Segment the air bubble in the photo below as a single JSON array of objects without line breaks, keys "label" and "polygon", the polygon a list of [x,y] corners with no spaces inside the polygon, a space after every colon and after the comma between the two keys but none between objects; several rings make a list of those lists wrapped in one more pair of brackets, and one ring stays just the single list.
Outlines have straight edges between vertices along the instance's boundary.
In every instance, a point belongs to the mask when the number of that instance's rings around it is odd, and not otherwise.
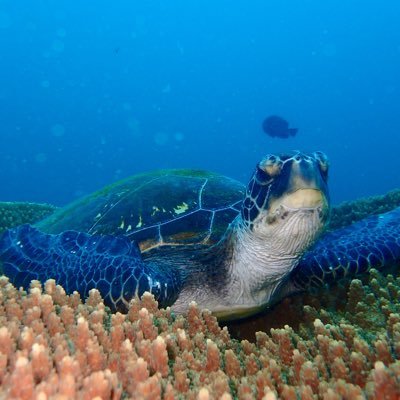
[{"label": "air bubble", "polygon": [[160,146],[166,145],[169,140],[169,135],[165,132],[160,131],[155,134],[153,138],[155,143]]},{"label": "air bubble", "polygon": [[65,132],[65,129],[63,125],[61,124],[56,124],[51,127],[51,131],[52,135],[56,137],[60,137],[64,136]]}]

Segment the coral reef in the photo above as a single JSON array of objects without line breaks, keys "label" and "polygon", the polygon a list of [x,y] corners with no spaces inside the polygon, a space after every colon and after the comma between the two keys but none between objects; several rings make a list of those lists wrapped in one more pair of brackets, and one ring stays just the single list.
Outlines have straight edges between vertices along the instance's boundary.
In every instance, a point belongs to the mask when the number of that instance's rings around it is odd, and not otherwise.
[{"label": "coral reef", "polygon": [[387,212],[399,206],[400,206],[400,190],[396,189],[387,193],[387,194],[379,196],[374,196],[363,198],[353,201],[344,202],[337,206],[332,207],[330,219],[329,229],[333,230],[342,227],[347,226],[364,218],[370,215]]},{"label": "coral reef", "polygon": [[50,280],[43,287],[34,280],[28,293],[13,287],[4,276],[0,280],[0,398],[36,399],[118,399],[123,398],[146,399],[287,399],[400,399],[400,279],[389,275],[385,277],[373,270],[367,286],[357,279],[352,282],[341,310],[333,312],[322,308],[326,300],[316,297],[304,309],[304,320],[296,330],[288,326],[271,330],[270,334],[257,332],[255,343],[231,338],[227,328],[221,328],[214,317],[191,304],[187,317],[173,315],[169,309],[159,310],[152,296],[147,294],[140,300],[133,301],[127,314],[109,313],[97,291],[93,290],[83,304],[78,294],[66,295],[63,289]]},{"label": "coral reef", "polygon": [[[161,311],[150,294],[133,302],[127,315],[110,313],[95,289],[84,303],[78,294],[66,295],[63,289],[50,280],[43,287],[34,280],[28,293],[13,287],[5,277],[0,277],[0,398],[27,399],[118,399],[122,398],[145,399],[279,399],[400,399],[400,279],[373,271],[364,281],[354,280],[347,286],[338,285],[316,293],[292,296],[259,316],[228,324],[228,328],[221,328],[214,317],[192,304],[186,317],[173,315],[169,309]],[[400,189],[384,195],[345,203],[333,208],[330,229],[342,227],[370,215],[387,211],[400,205]],[[25,203],[0,203],[0,231],[19,224],[35,222],[51,214],[57,208],[50,205]]]},{"label": "coral reef", "polygon": [[27,223],[31,223],[32,224],[40,220],[53,213],[57,208],[57,207],[47,204],[42,204],[22,202],[0,202],[0,232],[1,232],[12,227]]}]

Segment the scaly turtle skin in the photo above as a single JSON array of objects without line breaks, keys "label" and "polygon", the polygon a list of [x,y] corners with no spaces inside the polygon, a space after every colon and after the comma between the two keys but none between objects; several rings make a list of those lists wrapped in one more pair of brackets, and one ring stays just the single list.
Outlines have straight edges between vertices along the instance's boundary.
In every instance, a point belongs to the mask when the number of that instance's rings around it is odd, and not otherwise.
[{"label": "scaly turtle skin", "polygon": [[[348,275],[362,271],[340,263],[344,241],[350,246],[345,249],[350,260],[360,264],[366,252],[370,254],[368,268],[378,259],[381,266],[389,257],[387,251],[381,258],[383,247],[393,249],[394,243],[382,241],[382,231],[388,223],[394,226],[392,235],[399,236],[399,216],[389,213],[392,217],[384,217],[388,222],[365,230],[358,228],[337,232],[337,238],[322,239],[320,246],[329,248],[332,254],[313,263],[309,263],[319,252],[318,248],[300,259],[322,230],[328,214],[327,159],[322,153],[305,154],[297,152],[293,154],[269,155],[258,164],[246,190],[240,183],[216,174],[196,171],[164,171],[136,176],[106,188],[70,205],[33,227],[26,225],[7,231],[0,239],[0,261],[4,272],[16,285],[26,287],[32,279],[46,280],[53,277],[69,292],[77,290],[85,297],[92,288],[98,288],[109,306],[124,310],[132,297],[139,296],[146,290],[153,293],[162,306],[171,305],[176,312],[185,312],[190,301],[194,300],[202,307],[208,308],[220,317],[233,318],[254,313],[260,308],[289,294],[306,288],[316,282],[322,284],[344,274],[328,274],[331,269],[349,271]],[[357,240],[367,240],[365,249],[358,253],[351,251],[354,246],[354,231],[358,232]]]}]

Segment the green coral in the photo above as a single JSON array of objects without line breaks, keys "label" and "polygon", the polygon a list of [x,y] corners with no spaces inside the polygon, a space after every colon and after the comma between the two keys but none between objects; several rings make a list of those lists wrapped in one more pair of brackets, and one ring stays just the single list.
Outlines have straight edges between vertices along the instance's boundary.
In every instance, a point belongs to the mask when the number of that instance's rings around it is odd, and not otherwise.
[{"label": "green coral", "polygon": [[393,322],[393,316],[399,316],[400,322],[400,277],[396,273],[384,275],[373,268],[369,273],[359,279],[354,279],[350,281],[342,281],[330,286],[326,286],[312,292],[307,292],[287,297],[281,302],[259,314],[243,320],[231,321],[227,324],[231,335],[236,338],[254,341],[256,331],[268,331],[290,325],[296,332],[300,332],[304,338],[315,333],[313,323],[315,319],[321,320],[323,324],[330,325],[348,324],[354,326],[360,336],[371,342],[388,331],[388,324]]},{"label": "green coral", "polygon": [[332,208],[329,226],[329,230],[334,230],[351,224],[371,215],[385,213],[399,206],[400,206],[400,188],[387,193],[386,195],[368,197],[359,199],[360,200],[345,202]]},{"label": "green coral", "polygon": [[5,230],[22,224],[29,223],[34,223],[46,217],[54,212],[58,208],[54,206],[49,204],[42,204],[23,202],[0,202],[0,232]]},{"label": "green coral", "polygon": [[[377,336],[387,332],[390,321],[394,315],[400,316],[400,277],[396,277],[390,274],[385,276],[372,268],[364,283],[358,279],[353,279],[348,287],[347,294],[343,295],[344,288],[339,285],[323,290],[321,290],[317,297],[306,295],[303,301],[305,302],[303,321],[313,322],[316,318],[321,319],[324,324],[339,325],[344,323],[354,326],[359,334],[370,341],[375,340]],[[303,331],[306,327],[314,328],[308,323],[299,325]]]}]

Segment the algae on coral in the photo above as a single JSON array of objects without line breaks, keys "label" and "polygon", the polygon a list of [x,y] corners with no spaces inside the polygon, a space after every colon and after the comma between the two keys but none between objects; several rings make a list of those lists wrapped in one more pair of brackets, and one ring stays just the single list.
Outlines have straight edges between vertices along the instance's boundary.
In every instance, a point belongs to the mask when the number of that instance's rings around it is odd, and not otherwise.
[{"label": "algae on coral", "polygon": [[381,214],[390,211],[395,208],[400,206],[400,189],[396,189],[385,194],[384,195],[361,198],[357,200],[344,202],[332,208],[330,217],[329,230],[333,230],[347,226],[371,215]]},{"label": "algae on coral", "polygon": [[46,217],[54,212],[58,208],[49,204],[44,204],[24,202],[0,202],[0,232],[13,227],[27,223],[32,224]]}]

